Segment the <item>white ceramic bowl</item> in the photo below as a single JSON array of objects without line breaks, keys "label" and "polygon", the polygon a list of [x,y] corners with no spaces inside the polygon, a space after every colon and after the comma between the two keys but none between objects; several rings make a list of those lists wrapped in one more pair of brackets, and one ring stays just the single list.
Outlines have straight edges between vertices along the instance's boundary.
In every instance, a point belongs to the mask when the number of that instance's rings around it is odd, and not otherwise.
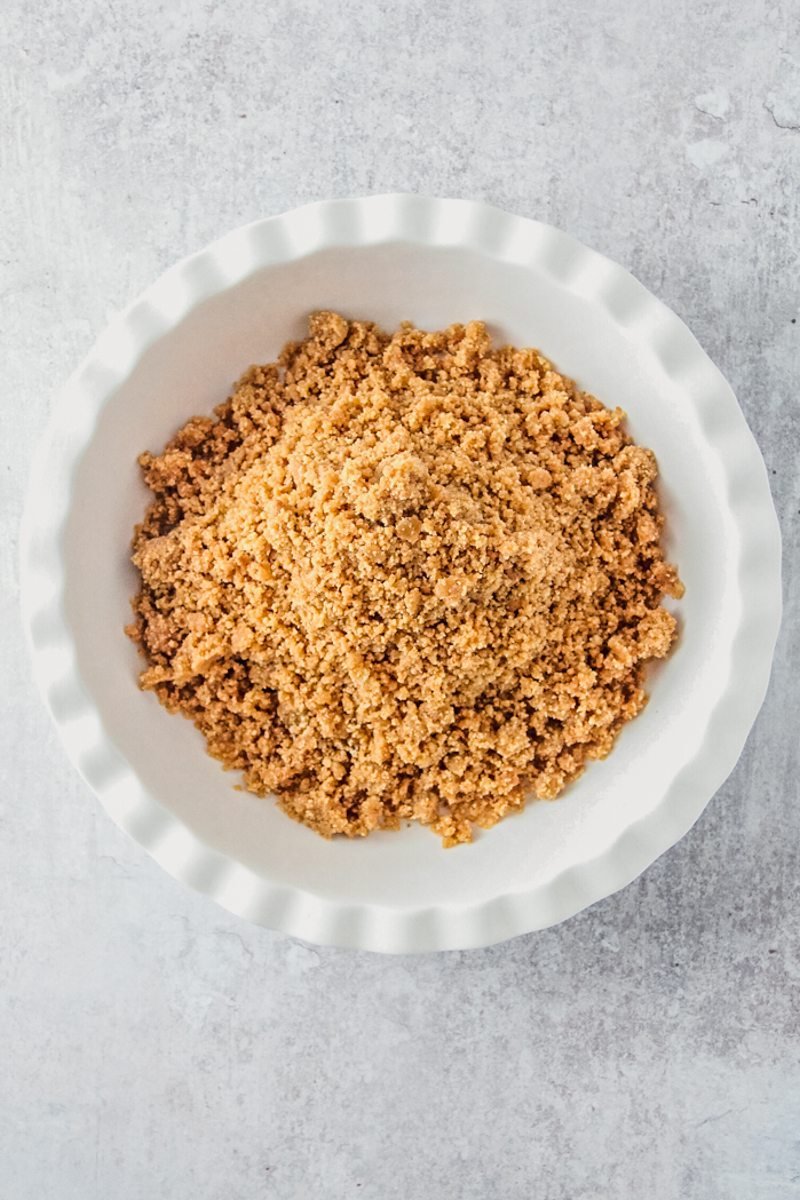
[{"label": "white ceramic bowl", "polygon": [[[126,310],[103,335],[60,397],[35,464],[23,530],[23,601],[36,675],[71,759],[114,818],[169,872],[247,919],[312,941],[387,951],[412,951],[479,946],[556,923],[628,883],[687,831],[735,764],[765,692],[780,615],[780,539],[763,461],[728,385],[680,320],[620,267],[553,228],[476,203],[393,195],[316,204],[239,229],[171,269]],[[199,733],[136,688],[141,661],[123,632],[137,579],[129,560],[130,534],[148,499],[135,460],[143,448],[157,450],[190,415],[211,411],[248,363],[271,360],[287,339],[302,336],[308,311],[329,307],[392,327],[403,318],[431,328],[482,317],[500,339],[538,347],[588,391],[628,412],[631,434],[657,453],[669,533],[667,547],[686,585],[679,647],[650,677],[651,701],[642,715],[626,727],[609,759],[593,765],[556,803],[537,802],[467,846],[443,852],[437,837],[420,827],[327,843],[286,817],[276,805],[236,789],[237,780],[206,755]]]}]

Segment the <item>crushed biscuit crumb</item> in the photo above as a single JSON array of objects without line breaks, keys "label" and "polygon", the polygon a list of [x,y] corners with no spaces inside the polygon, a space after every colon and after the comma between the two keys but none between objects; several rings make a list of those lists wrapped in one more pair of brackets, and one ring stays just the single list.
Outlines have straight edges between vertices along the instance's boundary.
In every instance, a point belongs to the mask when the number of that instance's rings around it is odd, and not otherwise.
[{"label": "crushed biscuit crumb", "polygon": [[285,347],[277,363],[251,367],[212,417],[192,418],[159,455],[143,453],[138,461],[154,498],[135,534],[133,560],[142,575],[130,633],[148,662],[140,681],[169,709],[189,716],[204,735],[209,751],[259,795],[274,793],[287,813],[323,835],[361,836],[411,819],[426,823],[450,846],[522,808],[528,795],[554,799],[591,759],[607,756],[622,726],[642,709],[644,665],[670,652],[677,626],[661,599],[683,594],[676,570],[662,559],[655,456],[625,435],[623,413],[580,391],[535,349],[494,348],[481,321],[428,333],[404,323],[391,337],[372,324],[323,311],[311,316],[309,337]]}]

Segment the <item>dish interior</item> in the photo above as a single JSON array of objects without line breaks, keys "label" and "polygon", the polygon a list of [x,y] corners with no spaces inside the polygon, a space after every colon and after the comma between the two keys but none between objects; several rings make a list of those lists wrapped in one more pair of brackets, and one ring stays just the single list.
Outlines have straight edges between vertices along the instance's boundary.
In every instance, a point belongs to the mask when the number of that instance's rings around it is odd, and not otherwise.
[{"label": "dish interior", "polygon": [[[270,878],[344,903],[365,901],[403,910],[438,904],[476,905],[487,898],[544,883],[576,863],[596,856],[659,801],[664,785],[695,752],[705,733],[704,718],[727,683],[730,648],[737,621],[738,546],[718,459],[725,429],[713,448],[690,398],[676,382],[680,345],[652,328],[646,347],[636,336],[641,321],[659,322],[659,310],[637,304],[637,295],[617,276],[607,285],[600,269],[596,281],[572,291],[569,266],[523,266],[468,250],[396,243],[369,247],[327,249],[287,264],[266,267],[200,304],[181,323],[153,344],[108,401],[72,481],[74,499],[61,537],[68,584],[64,602],[82,680],[103,717],[106,734],[152,795],[208,844]],[[591,766],[556,802],[536,802],[465,847],[443,852],[438,840],[421,828],[372,835],[368,841],[324,840],[287,818],[274,804],[237,789],[238,780],[206,755],[201,737],[188,722],[169,715],[136,685],[141,661],[123,632],[138,579],[128,557],[131,533],[148,500],[135,459],[141,448],[158,450],[189,416],[210,412],[249,363],[270,361],[287,339],[303,337],[308,312],[327,307],[392,329],[404,318],[429,329],[478,318],[486,321],[495,339],[536,346],[581,387],[628,412],[628,428],[636,441],[653,449],[659,461],[661,503],[667,519],[666,551],[686,585],[686,597],[676,606],[682,633],[671,658],[649,671],[650,703],[623,731],[610,758]],[[709,368],[708,389],[720,386]]]}]

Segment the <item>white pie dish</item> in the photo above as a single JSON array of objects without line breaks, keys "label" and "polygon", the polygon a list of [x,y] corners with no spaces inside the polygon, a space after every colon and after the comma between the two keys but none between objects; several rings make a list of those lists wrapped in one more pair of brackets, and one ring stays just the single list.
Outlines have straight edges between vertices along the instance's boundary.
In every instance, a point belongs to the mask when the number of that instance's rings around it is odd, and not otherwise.
[{"label": "white pie dish", "polygon": [[[480,946],[556,923],[628,883],[688,830],[735,764],[763,698],[780,618],[780,537],[763,462],[730,388],[680,320],[623,269],[553,228],[477,203],[397,195],[315,204],[237,230],[172,268],[111,324],[60,396],[35,462],[22,531],[22,589],[35,673],[70,757],[109,812],[167,871],[245,918],[314,942],[397,952]],[[249,362],[270,360],[288,338],[302,335],[308,312],[327,307],[393,327],[404,318],[431,329],[480,317],[504,340],[540,348],[563,371],[610,406],[626,409],[633,437],[656,451],[668,524],[667,550],[688,589],[678,606],[682,638],[670,659],[650,673],[651,703],[624,731],[608,760],[594,765],[554,803],[535,803],[466,846],[443,852],[437,837],[417,826],[360,840],[325,842],[266,801],[248,794],[206,754],[199,733],[136,688],[141,661],[123,632],[138,579],[129,561],[130,534],[148,499],[135,460],[141,449],[158,450],[187,417],[212,410]]]}]

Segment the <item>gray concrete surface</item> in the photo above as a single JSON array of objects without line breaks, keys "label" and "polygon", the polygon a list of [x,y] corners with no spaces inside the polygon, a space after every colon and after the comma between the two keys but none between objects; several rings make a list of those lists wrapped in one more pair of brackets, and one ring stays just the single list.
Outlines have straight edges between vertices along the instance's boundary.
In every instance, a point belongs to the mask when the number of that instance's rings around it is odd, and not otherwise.
[{"label": "gray concrete surface", "polygon": [[[709,1200],[782,1200],[800,1196],[800,797],[798,793],[798,449],[800,83],[798,5],[788,0],[511,3],[156,0],[6,0],[0,13],[0,321],[2,329],[0,892],[0,1195],[9,1200],[229,1200],[352,1197],[362,1200],[594,1200],[598,1197]],[[174,883],[112,825],[68,765],[30,682],[15,609],[17,526],[29,458],[53,394],[108,318],[173,260],[233,226],[306,200],[392,189],[486,199],[557,224],[628,266],[684,318],[733,383],[767,460],[785,535],[787,612],[770,693],[739,766],[690,835],[633,885],[562,927],[482,952],[396,960],[308,947],[241,923]]]}]

